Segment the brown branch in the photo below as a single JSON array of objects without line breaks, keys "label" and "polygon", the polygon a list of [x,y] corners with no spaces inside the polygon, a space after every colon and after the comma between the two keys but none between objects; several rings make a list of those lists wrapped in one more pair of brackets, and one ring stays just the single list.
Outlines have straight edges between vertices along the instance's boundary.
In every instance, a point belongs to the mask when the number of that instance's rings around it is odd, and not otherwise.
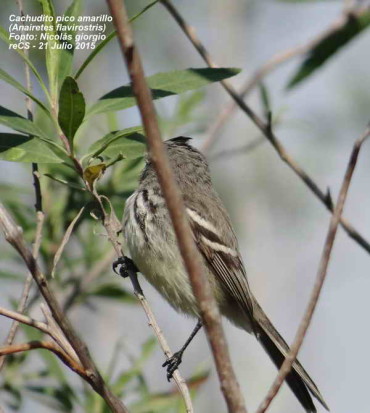
[{"label": "brown branch", "polygon": [[[136,294],[142,305],[146,314],[149,324],[152,328],[163,351],[165,355],[169,360],[173,355],[169,346],[164,336],[162,331],[156,321],[154,314],[151,309],[144,295],[137,292],[134,294]],[[179,373],[178,368],[174,373],[174,378],[179,391],[182,395],[186,408],[186,413],[194,413],[191,397],[186,382]]]},{"label": "brown branch", "polygon": [[[36,227],[36,233],[33,248],[33,256],[37,259],[41,243],[43,223],[44,223],[44,215],[42,209],[42,197],[39,172],[38,171],[38,163],[32,163],[32,172],[35,195]],[[33,280],[32,275],[28,274],[22,290],[21,297],[16,310],[20,313],[24,312],[26,307]],[[19,323],[15,320],[11,326],[5,342],[7,345],[11,345],[15,338],[18,329]],[[26,86],[27,90],[31,92],[32,90],[32,86],[29,67],[25,61],[24,66],[25,70]],[[31,99],[27,96],[25,97],[27,112],[27,118],[32,121],[33,119],[33,107]],[[23,5],[23,0],[16,0],[20,15],[24,16]],[[0,372],[4,365],[6,358],[4,357],[0,357]],[[24,50],[25,55],[28,56],[30,51]]]},{"label": "brown branch", "polygon": [[44,275],[40,270],[36,261],[27,247],[20,229],[13,220],[2,204],[0,202],[0,226],[4,234],[6,239],[20,254],[32,275],[42,295],[47,303],[56,322],[63,332],[78,356],[85,370],[88,377],[88,381],[95,391],[101,395],[113,412],[122,413],[129,412],[124,405],[109,389],[103,379],[90,356],[86,345],[77,335],[65,314],[60,307],[53,292],[50,290],[49,285]]},{"label": "brown branch", "polygon": [[5,355],[37,349],[44,349],[48,350],[52,352],[68,367],[74,371],[78,374],[85,380],[89,380],[88,374],[80,364],[66,353],[58,346],[54,343],[50,341],[29,341],[31,342],[20,344],[15,344],[7,346],[0,347],[0,355]]},{"label": "brown branch", "polygon": [[[21,295],[21,297],[17,307],[17,312],[22,313],[25,311],[31,288],[33,283],[33,279],[32,274],[29,273],[26,278]],[[42,211],[38,211],[36,215],[36,221],[37,219],[36,228],[36,234],[32,253],[35,259],[37,259],[39,251],[41,239],[42,230],[44,221],[44,215]],[[6,345],[11,345],[13,342],[17,333],[19,325],[19,321],[14,321],[12,324],[6,339],[5,342]],[[6,358],[0,356],[0,371],[4,366]]]},{"label": "brown branch", "polygon": [[[326,207],[330,211],[333,213],[335,207],[332,202],[330,195],[322,191],[317,184],[303,169],[287,152],[284,147],[273,132],[268,122],[266,123],[245,103],[228,81],[224,80],[220,82],[224,88],[243,112],[248,116],[268,140],[277,152],[280,157],[296,174]],[[204,47],[197,37],[193,28],[187,24],[178,11],[169,0],[161,0],[161,2],[177,22],[185,34],[202,57],[209,67],[217,67]],[[341,217],[340,223],[349,236],[354,240],[370,254],[370,245],[348,221]]]},{"label": "brown branch", "polygon": [[[50,336],[69,356],[77,361],[78,357],[59,328],[54,321],[42,304],[41,307],[45,315],[47,322],[47,324],[34,319],[15,311],[0,307],[0,314],[11,319],[15,320],[18,324],[21,323],[33,327]],[[7,344],[8,347],[12,344]]]},{"label": "brown branch", "polygon": [[[306,53],[314,48],[324,39],[344,27],[348,22],[349,17],[358,19],[364,14],[368,12],[369,8],[365,7],[358,10],[351,9],[347,10],[325,30],[314,38],[309,41],[305,44],[290,48],[282,52],[276,54],[256,70],[252,76],[248,79],[246,81],[238,93],[240,97],[244,99],[261,81],[265,77],[283,64],[295,57]],[[216,117],[216,121],[211,125],[206,132],[207,138],[203,144],[202,149],[204,152],[209,151],[215,142],[220,130],[233,114],[238,106],[235,101],[231,101]]]},{"label": "brown branch", "polygon": [[256,413],[264,413],[276,395],[292,367],[307,332],[321,292],[326,276],[332,249],[343,209],[346,199],[349,187],[357,161],[361,145],[370,134],[370,127],[368,127],[364,134],[355,143],[350,158],[342,185],[338,197],[337,204],[331,219],[319,266],[318,272],[316,278],[311,294],[310,299],[303,317],[296,334],[294,341],[286,358],[280,369],[278,374],[267,395],[259,407]]},{"label": "brown branch", "polygon": [[176,184],[161,138],[150,91],[146,83],[140,58],[134,42],[126,11],[122,0],[107,0],[117,31],[119,40],[131,81],[132,88],[138,105],[147,139],[150,154],[171,218],[179,247],[199,308],[216,364],[222,390],[230,412],[246,412],[240,388],[233,371],[221,322],[219,311],[203,268],[202,260],[193,240],[185,212],[181,194]]},{"label": "brown branch", "polygon": [[[50,330],[47,324],[31,318],[20,313],[19,312],[0,307],[0,315],[7,317],[16,321],[19,323],[25,324],[36,328],[44,333],[49,334],[50,334]],[[6,344],[9,345],[11,344]]]},{"label": "brown branch", "polygon": [[[107,198],[99,195],[96,190],[96,181],[94,181],[92,191],[91,190],[88,185],[86,187],[92,194],[100,206],[100,208],[102,215],[102,222],[111,243],[118,258],[124,255],[123,253],[121,244],[118,239],[118,229],[121,230],[121,224],[118,222],[110,203],[109,206],[111,210],[110,214],[107,213],[102,202],[102,198],[107,200],[109,202]],[[131,280],[135,294],[148,318],[149,324],[152,328],[165,355],[169,358],[173,355],[163,334],[145,297],[143,293],[137,278]],[[184,401],[187,413],[193,413],[193,408],[190,395],[189,390],[178,369],[174,372],[173,377],[180,393],[182,394]]]}]

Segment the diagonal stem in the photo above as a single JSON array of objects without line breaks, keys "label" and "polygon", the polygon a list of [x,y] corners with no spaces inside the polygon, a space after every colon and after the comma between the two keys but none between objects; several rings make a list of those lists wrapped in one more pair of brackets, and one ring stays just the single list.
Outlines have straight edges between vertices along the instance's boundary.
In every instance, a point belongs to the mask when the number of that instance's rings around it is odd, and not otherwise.
[{"label": "diagonal stem", "polygon": [[[295,173],[326,207],[329,211],[333,213],[335,207],[331,200],[330,194],[323,192],[318,185],[294,159],[289,154],[273,132],[268,122],[266,123],[246,104],[242,98],[231,85],[228,81],[224,80],[220,82],[224,88],[238,106],[253,122],[272,145],[280,157]],[[161,0],[161,2],[178,24],[198,52],[209,67],[218,67],[196,35],[195,30],[186,22],[177,9],[169,0]],[[340,218],[340,224],[350,237],[354,240],[364,249],[370,254],[370,244],[345,218]]]},{"label": "diagonal stem", "polygon": [[312,290],[310,299],[290,350],[284,362],[281,367],[277,376],[268,393],[258,409],[256,413],[264,413],[278,392],[286,377],[289,373],[300,349],[308,329],[319,298],[326,276],[332,250],[340,219],[346,199],[351,180],[357,161],[360,149],[363,142],[370,136],[370,127],[364,133],[355,143],[350,158],[340,191],[335,209],[331,219],[321,258],[315,283]]},{"label": "diagonal stem", "polygon": [[229,412],[245,413],[246,409],[239,385],[232,367],[225,336],[222,327],[219,311],[208,280],[203,269],[203,263],[199,252],[194,242],[188,222],[186,218],[182,197],[177,185],[162,142],[150,91],[146,83],[140,57],[135,44],[125,8],[123,0],[107,0],[117,31],[119,41],[130,77],[133,91],[138,105],[147,139],[150,154],[169,212],[178,244],[191,285],[199,307],[214,358],[221,386]]}]

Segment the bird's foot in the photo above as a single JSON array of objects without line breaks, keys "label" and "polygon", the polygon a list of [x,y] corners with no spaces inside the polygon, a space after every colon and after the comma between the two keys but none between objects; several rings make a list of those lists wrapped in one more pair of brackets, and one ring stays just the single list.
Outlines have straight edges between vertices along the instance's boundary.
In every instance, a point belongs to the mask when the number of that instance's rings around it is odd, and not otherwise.
[{"label": "bird's foot", "polygon": [[180,364],[181,364],[182,360],[183,351],[179,351],[175,353],[174,353],[172,357],[168,358],[163,364],[162,367],[166,367],[167,365],[167,378],[169,382],[173,376],[173,374]]},{"label": "bird's foot", "polygon": [[[137,273],[138,269],[133,261],[129,258],[125,256],[120,256],[117,260],[113,262],[112,267],[114,272],[124,278],[126,278],[130,276],[130,272]],[[117,270],[118,267],[118,272]]]}]

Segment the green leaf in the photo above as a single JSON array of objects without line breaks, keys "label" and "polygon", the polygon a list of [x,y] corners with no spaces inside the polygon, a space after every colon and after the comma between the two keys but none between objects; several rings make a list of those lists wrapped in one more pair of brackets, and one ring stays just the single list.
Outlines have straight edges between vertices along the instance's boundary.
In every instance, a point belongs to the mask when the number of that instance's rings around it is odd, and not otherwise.
[{"label": "green leaf", "polygon": [[[48,91],[44,82],[41,76],[29,58],[24,52],[24,51],[18,48],[14,49],[11,49],[16,51],[29,67],[32,71],[39,82],[44,92],[47,97],[49,96]],[[1,26],[0,27],[0,39],[1,39],[10,46],[13,44],[17,44],[17,41],[12,41],[9,37],[9,33],[6,29]]]},{"label": "green leaf", "polygon": [[59,103],[58,121],[61,128],[64,133],[71,142],[77,130],[83,121],[85,114],[85,101],[83,96],[79,89],[76,81],[71,77],[67,76],[64,81],[60,92]]},{"label": "green leaf", "polygon": [[82,64],[74,76],[76,80],[82,73],[89,64],[115,36],[116,36],[117,32],[113,31],[102,41],[95,47]]},{"label": "green leaf", "polygon": [[21,84],[11,76],[0,68],[0,79],[6,82],[16,88],[30,98],[43,109],[48,116],[51,117],[51,115],[49,109],[38,99],[31,93]]},{"label": "green leaf", "polygon": [[[72,48],[62,49],[60,51],[59,63],[58,72],[58,85],[62,84],[65,77],[71,75],[75,45],[76,30],[72,30],[69,28],[75,24],[73,23],[63,21],[59,23],[64,27],[62,33],[71,36],[71,40],[65,40],[60,42],[64,44],[72,45]],[[64,14],[65,16],[72,17],[77,21],[77,17],[81,14],[82,6],[81,0],[73,0],[68,8]]]},{"label": "green leaf", "polygon": [[[77,79],[91,62],[107,45],[117,34],[116,30],[112,31],[107,37],[96,46],[88,56],[82,64],[76,73],[74,77]],[[143,14],[158,2],[160,0],[154,0],[146,6],[138,13],[128,20],[131,23],[141,16]]]},{"label": "green leaf", "polygon": [[125,302],[126,303],[132,303],[136,304],[137,302],[136,298],[129,292],[118,285],[111,283],[107,283],[97,287],[88,294],[91,295],[103,298],[107,298]]},{"label": "green leaf", "polygon": [[108,156],[115,156],[120,152],[127,159],[135,159],[143,156],[146,151],[145,138],[140,132],[143,131],[142,127],[134,127],[126,129],[112,132],[107,134],[102,138],[94,143],[89,149],[88,153],[91,154],[91,157],[96,157],[101,154]]},{"label": "green leaf", "polygon": [[28,136],[8,133],[0,133],[0,159],[7,161],[20,162],[47,163],[60,163],[64,161],[56,155],[47,145],[47,144],[37,138],[32,138]]},{"label": "green leaf", "polygon": [[0,123],[8,127],[21,132],[40,137],[44,137],[47,139],[44,135],[41,129],[37,127],[37,125],[33,122],[4,107],[0,105]]},{"label": "green leaf", "polygon": [[323,39],[307,54],[305,59],[297,71],[288,84],[287,88],[291,89],[311,75],[340,49],[356,37],[360,33],[370,25],[370,9],[359,16],[355,16],[352,14],[348,14],[348,19],[346,24],[335,31],[330,33]]},{"label": "green leaf", "polygon": [[48,144],[51,150],[55,153],[57,157],[62,159],[68,162],[65,150],[55,142],[48,137],[35,123],[4,107],[0,105],[0,124],[2,124],[17,131],[18,131],[32,135],[40,139],[44,142]]},{"label": "green leaf", "polygon": [[[153,99],[160,99],[169,96],[200,88],[208,84],[232,77],[239,73],[241,69],[229,68],[206,68],[194,69],[190,69],[160,73],[154,75],[146,78],[148,85],[151,89]],[[125,85],[112,91],[100,98],[98,102],[93,105],[88,111],[88,115],[96,114],[125,109],[137,104],[130,85]]]},{"label": "green leaf", "polygon": [[59,41],[55,40],[55,36],[57,35],[56,26],[56,20],[55,11],[52,0],[39,0],[42,5],[43,14],[49,17],[52,17],[52,21],[48,22],[48,26],[52,26],[52,30],[43,32],[48,35],[47,45],[46,52],[46,65],[48,74],[49,82],[49,87],[52,101],[56,100],[59,87],[58,69],[60,64],[64,63],[59,61],[61,56],[60,49],[57,48]]},{"label": "green leaf", "polygon": [[[153,353],[156,347],[157,343],[156,339],[154,337],[150,337],[149,339],[145,341],[141,347],[141,355],[134,361],[133,366],[129,369],[119,374],[116,380],[112,385],[112,390],[119,395],[122,396],[124,390],[129,382],[134,379],[139,377],[142,373],[144,365],[149,358]],[[146,387],[144,382],[143,385]]]}]

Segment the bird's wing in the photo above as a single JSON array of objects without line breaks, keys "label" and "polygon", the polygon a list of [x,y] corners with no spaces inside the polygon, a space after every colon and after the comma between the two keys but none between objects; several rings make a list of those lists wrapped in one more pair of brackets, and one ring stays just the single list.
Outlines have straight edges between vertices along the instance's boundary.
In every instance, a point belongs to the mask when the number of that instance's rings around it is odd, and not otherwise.
[{"label": "bird's wing", "polygon": [[228,245],[222,238],[220,233],[217,228],[203,218],[193,209],[187,208],[188,215],[195,241],[202,255],[210,268],[218,280],[226,289],[232,298],[239,303],[242,311],[245,312],[249,319],[253,321],[253,297],[250,290],[245,271],[240,255],[237,249],[233,246]]}]

